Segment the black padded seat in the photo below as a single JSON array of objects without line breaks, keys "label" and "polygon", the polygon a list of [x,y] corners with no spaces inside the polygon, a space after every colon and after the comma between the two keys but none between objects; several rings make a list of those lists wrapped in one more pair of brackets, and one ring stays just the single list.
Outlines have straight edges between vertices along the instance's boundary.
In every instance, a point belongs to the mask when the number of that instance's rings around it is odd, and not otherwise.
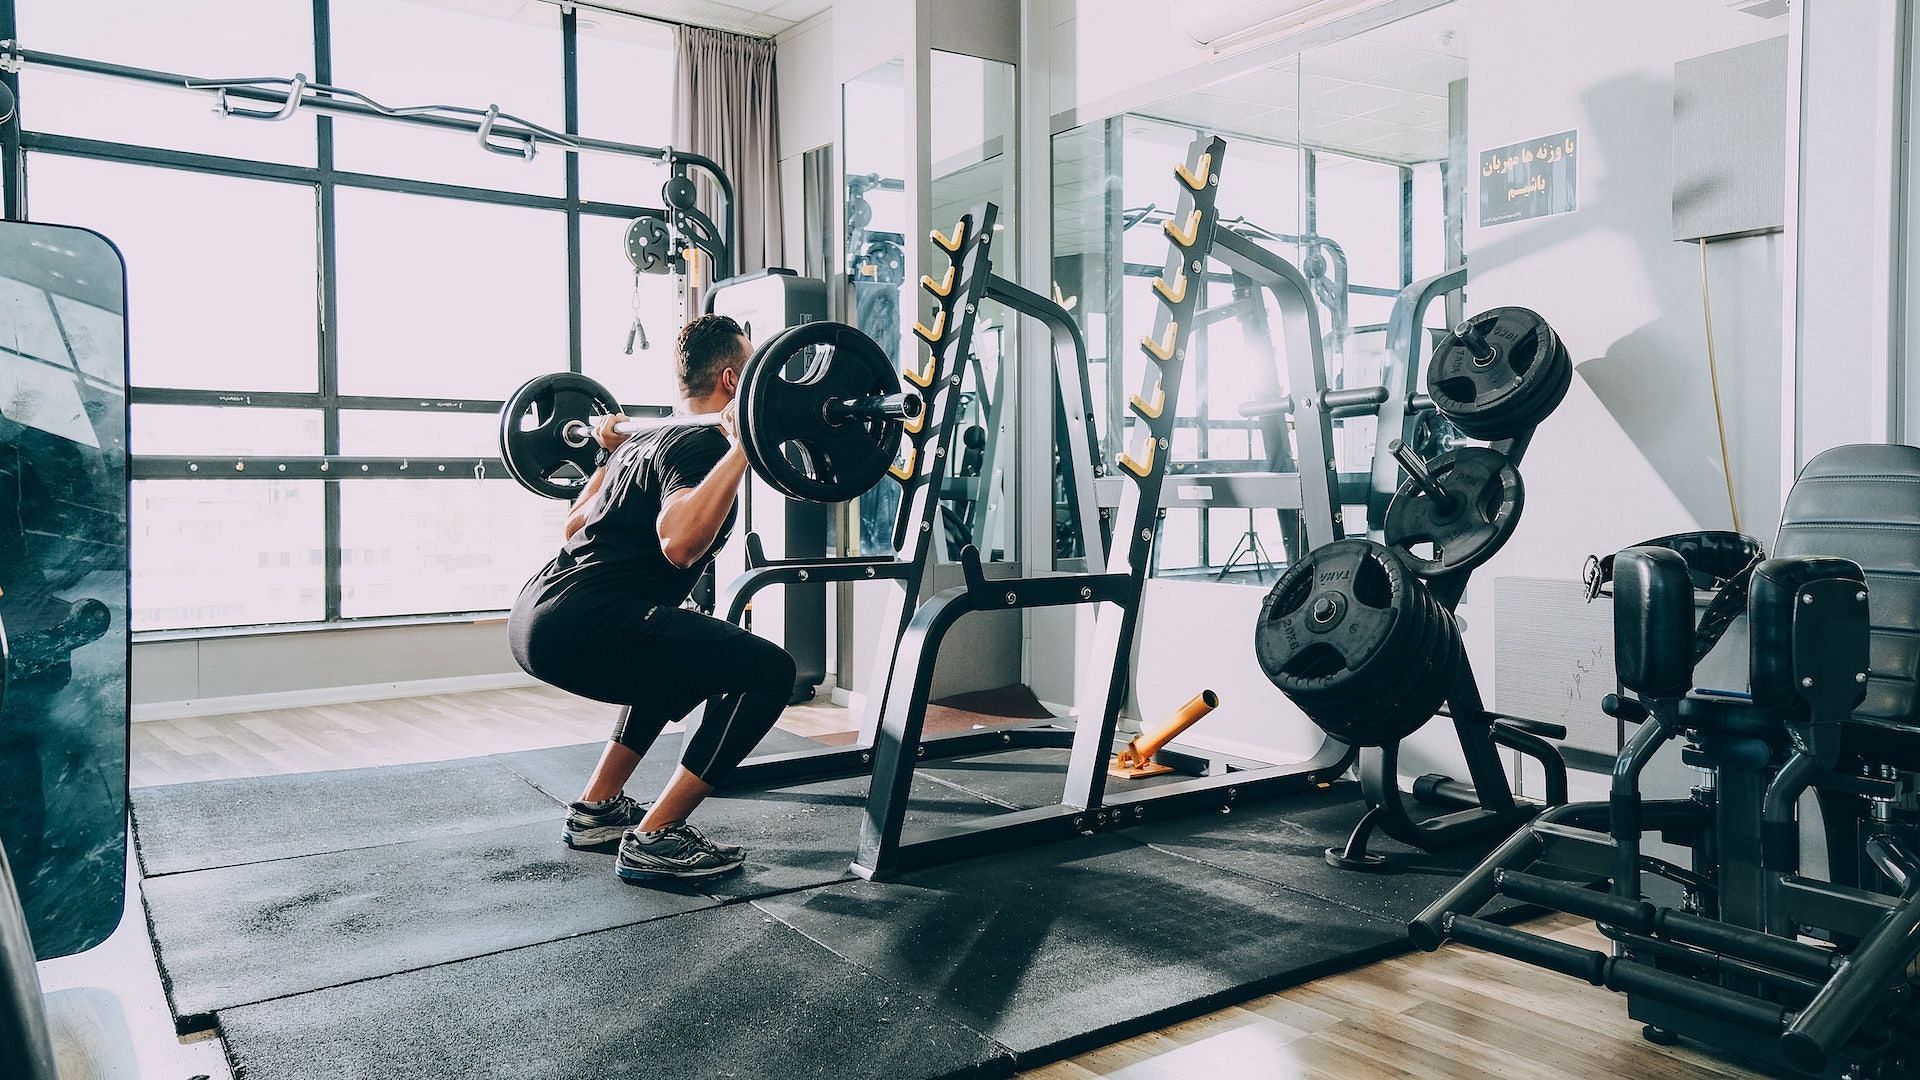
[{"label": "black padded seat", "polygon": [[1904,769],[1920,769],[1920,715],[1916,715],[1916,674],[1920,672],[1920,447],[1893,444],[1857,444],[1833,448],[1816,456],[1803,468],[1786,501],[1773,556],[1832,556],[1851,560],[1863,568],[1868,586],[1871,627],[1870,675],[1866,696],[1846,730],[1845,752]]}]

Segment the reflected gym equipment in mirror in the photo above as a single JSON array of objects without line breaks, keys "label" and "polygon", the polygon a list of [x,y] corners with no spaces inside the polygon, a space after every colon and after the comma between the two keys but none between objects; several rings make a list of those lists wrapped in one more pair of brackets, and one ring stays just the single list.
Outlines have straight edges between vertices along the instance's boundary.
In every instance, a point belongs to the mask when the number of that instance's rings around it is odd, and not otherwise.
[{"label": "reflected gym equipment in mirror", "polygon": [[51,225],[0,223],[0,438],[0,623],[5,629],[4,695],[0,697],[0,832],[38,958],[62,956],[90,948],[104,939],[121,919],[125,875],[128,720],[128,509],[126,465],[126,350],[124,266],[114,245],[91,231]]}]

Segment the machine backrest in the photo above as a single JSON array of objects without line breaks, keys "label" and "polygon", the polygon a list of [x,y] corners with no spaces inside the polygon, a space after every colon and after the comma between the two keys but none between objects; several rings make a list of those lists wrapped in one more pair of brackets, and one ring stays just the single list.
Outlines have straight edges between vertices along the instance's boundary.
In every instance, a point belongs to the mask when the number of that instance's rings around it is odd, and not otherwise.
[{"label": "machine backrest", "polygon": [[1787,498],[1773,553],[1776,557],[1818,555],[1849,559],[1862,567],[1868,587],[1871,628],[1871,671],[1866,696],[1854,714],[1856,719],[1884,729],[1899,729],[1920,738],[1916,677],[1920,677],[1920,447],[1888,444],[1855,444],[1827,450],[1806,463]]}]

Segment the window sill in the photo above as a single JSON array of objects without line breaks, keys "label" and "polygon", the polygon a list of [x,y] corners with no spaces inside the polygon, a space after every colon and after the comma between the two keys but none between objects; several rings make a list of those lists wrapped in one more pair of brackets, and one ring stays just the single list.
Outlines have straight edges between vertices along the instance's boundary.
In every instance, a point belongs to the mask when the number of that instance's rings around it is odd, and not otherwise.
[{"label": "window sill", "polygon": [[371,629],[442,625],[471,625],[505,623],[508,612],[502,611],[352,619],[339,621],[256,625],[252,626],[138,631],[131,636],[134,644],[280,636]]}]

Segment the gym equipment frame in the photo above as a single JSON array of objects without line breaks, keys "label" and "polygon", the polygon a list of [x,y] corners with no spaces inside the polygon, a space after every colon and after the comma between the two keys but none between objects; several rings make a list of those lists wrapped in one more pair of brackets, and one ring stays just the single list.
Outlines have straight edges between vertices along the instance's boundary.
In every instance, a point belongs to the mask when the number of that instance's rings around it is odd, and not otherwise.
[{"label": "gym equipment frame", "polygon": [[[1338,776],[1353,759],[1349,747],[1328,737],[1305,762],[1279,765],[1162,751],[1157,760],[1192,777],[1110,796],[1105,788],[1110,758],[1125,745],[1116,736],[1144,584],[1150,567],[1188,337],[1201,290],[1189,287],[1216,253],[1274,291],[1295,357],[1317,369],[1319,360],[1317,316],[1309,286],[1292,266],[1256,248],[1220,252],[1216,200],[1226,144],[1218,137],[1196,140],[1175,172],[1182,187],[1179,209],[1163,228],[1170,241],[1168,259],[1153,289],[1160,302],[1152,333],[1141,344],[1150,361],[1142,389],[1130,399],[1140,427],[1134,446],[1119,457],[1119,471],[1133,483],[1112,524],[1112,544],[1102,571],[988,580],[976,549],[962,550],[965,585],[941,592],[915,611],[894,655],[872,753],[874,775],[853,872],[874,880],[979,854],[1088,834],[1185,813],[1230,810],[1236,803],[1306,790]],[[902,835],[915,767],[939,741],[921,737],[940,642],[957,620],[972,612],[1021,610],[1097,604],[1090,655],[1076,698],[1085,703],[1076,729],[1014,738],[993,731],[965,737],[1008,748],[1024,744],[1070,747],[1071,757],[1060,804],[976,819],[919,836]],[[1330,532],[1338,522],[1333,479],[1301,484],[1306,513],[1320,516]],[[1298,438],[1316,454],[1330,460],[1331,428],[1321,401],[1307,406],[1322,422],[1305,425]],[[957,355],[938,338],[933,363]],[[1316,369],[1302,385],[1324,385],[1324,374]]]}]

